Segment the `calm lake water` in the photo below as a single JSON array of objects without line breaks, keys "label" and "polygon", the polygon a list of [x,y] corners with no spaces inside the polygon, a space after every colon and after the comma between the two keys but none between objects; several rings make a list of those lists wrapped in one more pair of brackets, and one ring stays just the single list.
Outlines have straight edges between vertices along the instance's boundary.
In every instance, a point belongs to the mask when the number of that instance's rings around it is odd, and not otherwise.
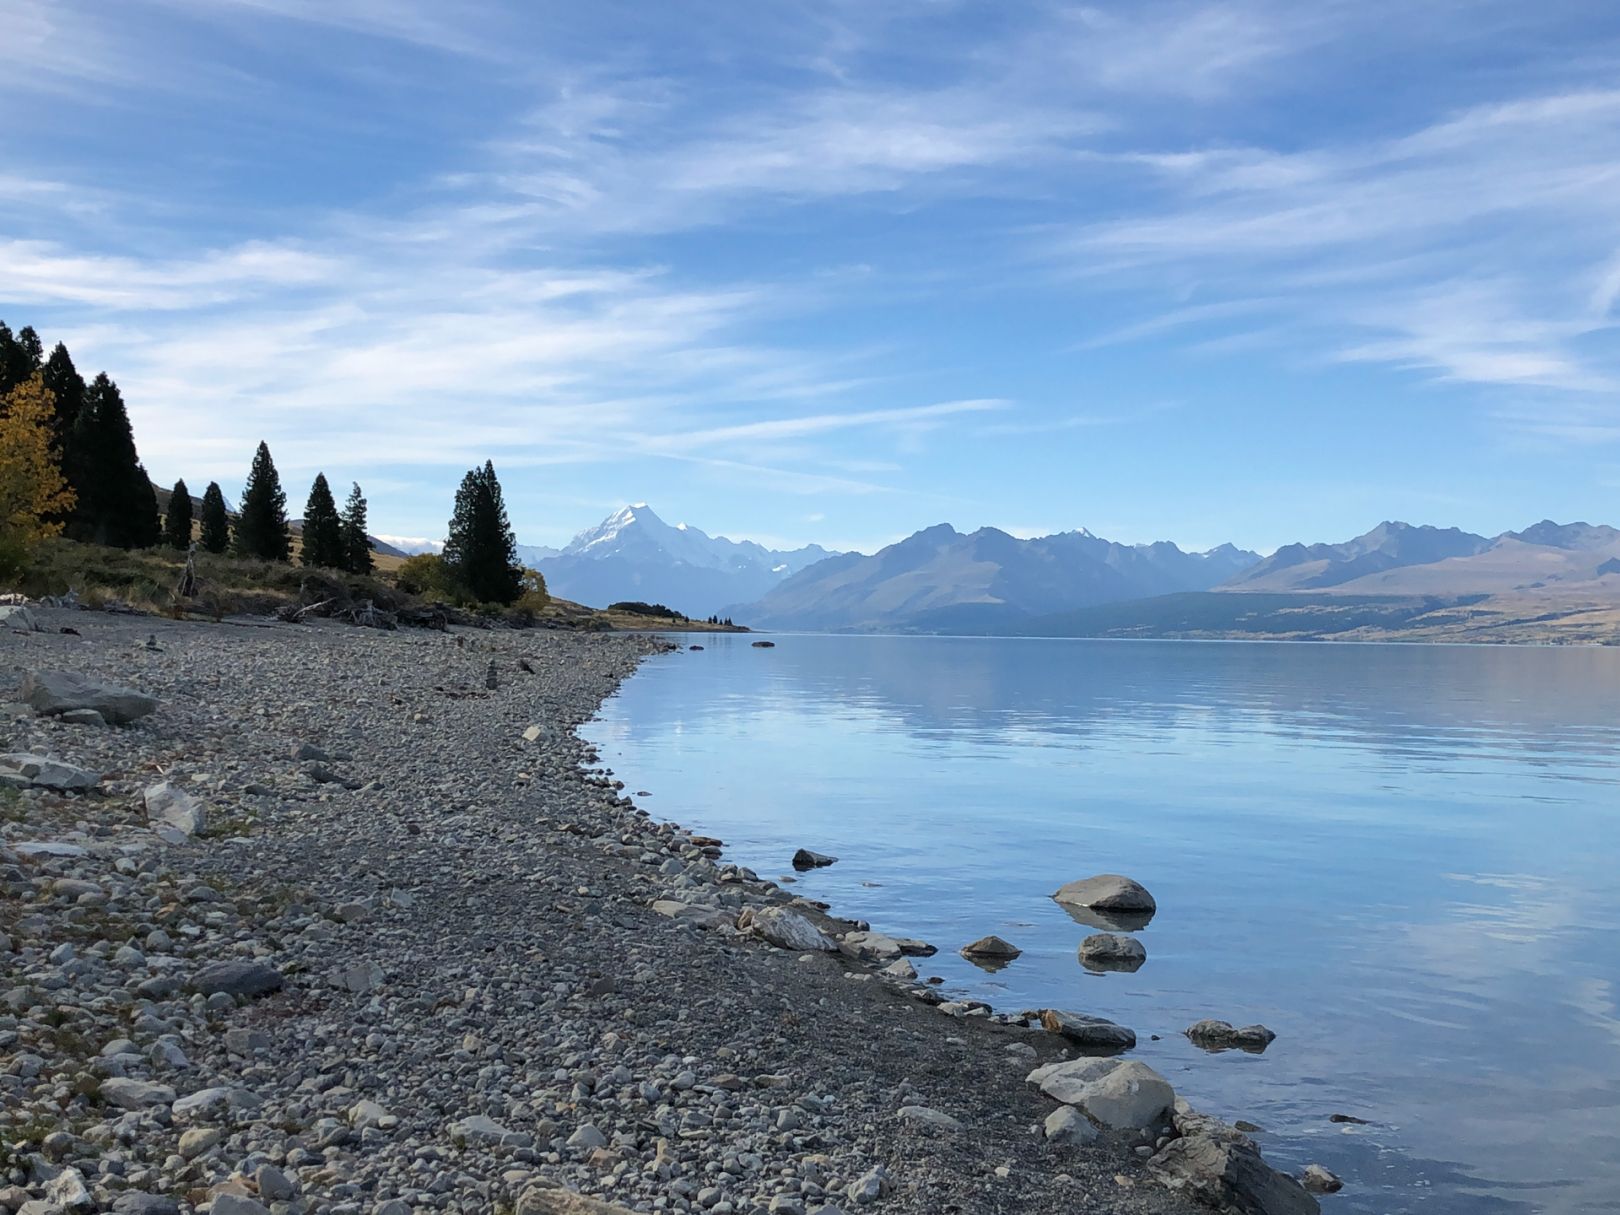
[{"label": "calm lake water", "polygon": [[[941,948],[918,969],[1003,1010],[1051,1006],[1108,1016],[1137,1030],[1142,1057],[1203,1110],[1260,1124],[1266,1156],[1282,1168],[1317,1160],[1345,1177],[1346,1192],[1324,1201],[1329,1212],[1616,1212],[1620,1194],[1620,652],[1578,649],[778,636],[775,650],[752,649],[746,636],[692,637],[707,649],[650,660],[585,732],[647,810],[726,840],[728,858],[777,877],[799,845],[839,856],[836,866],[804,875],[795,889],[895,935],[923,936]],[[1150,956],[1138,973],[1090,974],[1076,961],[1084,929],[1047,897],[1063,882],[1099,872],[1129,873],[1155,893],[1160,912],[1139,936]],[[1264,1055],[1200,1053],[1179,1032],[1204,1016],[1270,1025],[1280,1036]],[[1023,957],[993,976],[955,956],[960,945],[992,931],[1023,947]],[[1364,1127],[1329,1122],[1337,1111],[1369,1120]]]}]

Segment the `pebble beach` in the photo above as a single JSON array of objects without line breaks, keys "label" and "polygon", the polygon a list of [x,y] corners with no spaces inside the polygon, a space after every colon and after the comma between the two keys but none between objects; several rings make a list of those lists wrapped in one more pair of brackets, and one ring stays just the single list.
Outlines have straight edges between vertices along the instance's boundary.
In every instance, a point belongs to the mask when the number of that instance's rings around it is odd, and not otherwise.
[{"label": "pebble beach", "polygon": [[[894,1213],[1316,1211],[1316,1198],[1263,1163],[1244,1133],[1156,1094],[1158,1077],[1116,1052],[1091,1058],[1083,1009],[1008,1014],[942,1004],[904,961],[922,942],[893,942],[726,861],[723,845],[646,815],[574,733],[663,640],[635,635],[462,630],[381,632],[331,624],[195,623],[33,608],[37,630],[0,632],[0,1211],[40,1215],[58,1211],[308,1213],[712,1211],[719,1215]],[[150,699],[123,724],[40,700],[51,673]]]}]

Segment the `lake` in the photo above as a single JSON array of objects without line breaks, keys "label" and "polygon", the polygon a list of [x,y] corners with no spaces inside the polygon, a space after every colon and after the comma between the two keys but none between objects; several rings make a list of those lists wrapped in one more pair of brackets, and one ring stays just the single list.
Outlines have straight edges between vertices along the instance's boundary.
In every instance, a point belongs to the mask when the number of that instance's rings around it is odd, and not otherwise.
[{"label": "lake", "polygon": [[[1288,1170],[1316,1160],[1345,1178],[1329,1212],[1613,1213],[1620,1197],[1620,652],[1600,649],[780,636],[774,649],[753,649],[747,636],[679,637],[707,648],[649,660],[584,732],[648,811],[725,840],[727,858],[776,878],[800,845],[841,858],[792,887],[892,935],[919,936],[940,947],[918,970],[1003,1011],[1052,1006],[1104,1016],[1136,1029],[1143,1058],[1201,1110],[1258,1123],[1267,1159]],[[1149,959],[1136,973],[1090,973],[1075,950],[1088,931],[1048,897],[1063,882],[1101,872],[1127,873],[1150,888],[1160,910],[1139,936]],[[1200,1052],[1180,1032],[1202,1017],[1268,1024],[1279,1036],[1263,1055]],[[1007,969],[986,974],[955,954],[961,945],[992,932],[1024,949]],[[1367,1120],[1367,1126],[1331,1122],[1335,1112]]]}]

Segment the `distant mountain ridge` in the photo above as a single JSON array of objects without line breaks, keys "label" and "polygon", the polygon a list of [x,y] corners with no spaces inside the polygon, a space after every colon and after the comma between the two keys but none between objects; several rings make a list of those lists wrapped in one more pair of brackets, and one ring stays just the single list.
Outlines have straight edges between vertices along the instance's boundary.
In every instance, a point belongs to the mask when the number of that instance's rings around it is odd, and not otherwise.
[{"label": "distant mountain ridge", "polygon": [[1600,589],[1596,584],[1620,570],[1620,529],[1581,522],[1562,524],[1544,520],[1528,528],[1490,538],[1459,530],[1385,522],[1363,535],[1339,544],[1287,545],[1218,588],[1225,593],[1317,592],[1350,595],[1494,594],[1543,589]]},{"label": "distant mountain ridge", "polygon": [[948,524],[938,524],[869,556],[854,552],[822,561],[784,580],[756,602],[739,605],[728,613],[753,626],[772,628],[935,632],[1004,630],[1025,619],[1079,607],[1216,587],[1261,560],[1258,555],[1227,544],[1203,553],[1189,553],[1168,542],[1131,546],[1109,541],[1082,530],[1023,540],[991,527],[963,534]]},{"label": "distant mountain ridge", "polygon": [[696,618],[725,613],[729,606],[761,597],[788,576],[834,555],[817,544],[786,551],[772,550],[754,542],[715,537],[684,524],[668,525],[643,502],[621,508],[599,524],[580,533],[561,551],[542,550],[532,563],[544,576],[551,594],[597,607],[628,599],[662,604]]}]

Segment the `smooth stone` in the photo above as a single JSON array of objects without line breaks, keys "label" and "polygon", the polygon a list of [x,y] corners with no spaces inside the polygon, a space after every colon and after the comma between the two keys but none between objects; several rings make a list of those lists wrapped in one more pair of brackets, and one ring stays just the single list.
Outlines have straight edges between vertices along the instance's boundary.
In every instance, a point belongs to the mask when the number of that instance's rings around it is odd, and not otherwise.
[{"label": "smooth stone", "polygon": [[1020,949],[998,936],[988,935],[966,945],[960,950],[961,955],[970,959],[979,958],[1009,961],[1021,955]]},{"label": "smooth stone", "polygon": [[837,857],[818,853],[801,847],[796,851],[791,860],[792,868],[800,871],[829,866],[837,862]]},{"label": "smooth stone", "polygon": [[1067,883],[1050,896],[1059,903],[1113,912],[1151,913],[1156,911],[1156,902],[1146,888],[1131,878],[1115,874],[1103,874]]}]

